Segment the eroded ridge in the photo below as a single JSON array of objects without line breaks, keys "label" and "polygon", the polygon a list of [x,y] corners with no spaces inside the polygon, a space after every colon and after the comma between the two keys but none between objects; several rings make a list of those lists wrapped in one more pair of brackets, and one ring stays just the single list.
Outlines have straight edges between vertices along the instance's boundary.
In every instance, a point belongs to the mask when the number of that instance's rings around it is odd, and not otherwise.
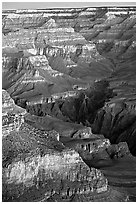
[{"label": "eroded ridge", "polygon": [[136,103],[135,80],[136,72],[136,7],[102,7],[92,8],[49,9],[35,10],[18,10],[2,11],[2,73],[3,77],[2,106],[3,160],[3,201],[10,201],[14,202],[21,201],[43,201],[47,202],[70,201],[116,202],[136,200],[136,161],[134,156],[136,151]]}]

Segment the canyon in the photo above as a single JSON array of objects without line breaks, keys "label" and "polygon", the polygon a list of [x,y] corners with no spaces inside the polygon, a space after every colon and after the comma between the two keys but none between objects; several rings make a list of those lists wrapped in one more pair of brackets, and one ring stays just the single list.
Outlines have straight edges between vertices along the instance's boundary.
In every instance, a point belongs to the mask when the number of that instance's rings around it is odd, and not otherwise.
[{"label": "canyon", "polygon": [[136,7],[90,7],[88,8],[41,9],[31,10],[3,10],[2,15],[2,134],[2,198],[4,202],[89,202],[136,202]]}]

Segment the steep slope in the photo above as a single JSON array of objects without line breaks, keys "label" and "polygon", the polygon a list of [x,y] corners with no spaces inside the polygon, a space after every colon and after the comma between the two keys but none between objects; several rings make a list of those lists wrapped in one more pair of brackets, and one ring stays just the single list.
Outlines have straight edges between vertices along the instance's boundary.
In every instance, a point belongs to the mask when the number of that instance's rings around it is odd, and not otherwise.
[{"label": "steep slope", "polygon": [[75,79],[69,76],[68,75],[52,69],[49,65],[47,58],[43,54],[42,56],[38,55],[35,56],[25,57],[18,58],[6,57],[3,58],[3,88],[6,88],[13,98],[16,99],[16,96],[17,98],[26,100],[26,102],[30,102],[31,101],[33,102],[42,101],[44,102],[48,100],[48,98],[53,98],[53,101],[56,97],[58,98],[63,96],[67,94],[68,95],[76,95],[77,93],[74,89],[74,87],[77,87],[81,89],[86,89],[89,85],[79,79]]},{"label": "steep slope", "polygon": [[91,8],[26,10],[17,10],[3,11],[2,44],[2,54],[3,58],[2,71],[3,101],[3,201],[66,201],[92,201],[96,202],[131,201],[136,201],[136,181],[135,174],[136,162],[135,158],[136,150],[136,115],[135,111],[136,103],[136,12],[136,7],[99,7],[95,8]]},{"label": "steep slope", "polygon": [[[128,102],[132,99],[134,102],[135,92],[135,81],[133,80],[135,76],[135,35],[136,21],[135,8],[133,7],[119,8],[110,7],[112,8],[96,8],[74,9],[64,9],[36,11],[16,11],[10,14],[5,12],[5,15],[3,19],[3,24],[10,27],[4,28],[6,29],[13,28],[13,23],[17,30],[3,35],[3,54],[9,55],[17,54],[17,55],[23,51],[24,56],[28,55],[40,55],[45,54],[52,69],[57,70],[62,73],[68,74],[75,78],[80,78],[88,82],[101,79],[101,78],[106,77],[112,74],[110,81],[113,87],[117,86],[117,90],[119,97]],[[20,22],[28,23],[28,26],[23,29],[18,28]],[[124,98],[123,96],[126,90],[124,84],[128,83],[129,93]],[[46,27],[46,23],[55,21],[56,27],[52,26]],[[46,22],[39,26],[35,26],[40,20]],[[123,84],[118,84],[118,80],[115,76],[120,76],[119,82]],[[31,25],[32,21],[35,25]],[[126,68],[128,72],[125,72]],[[126,78],[123,78],[125,74]]]},{"label": "steep slope", "polygon": [[[19,128],[12,131],[3,138],[3,177],[2,181],[3,185],[3,201],[14,202],[21,201],[25,202],[26,201],[89,201],[93,200],[96,201],[100,201],[104,199],[104,201],[124,201],[128,199],[126,193],[121,193],[115,189],[110,188],[108,185],[108,181],[100,171],[94,168],[89,169],[87,165],[83,162],[78,153],[71,149],[65,147],[62,143],[58,141],[58,133],[55,131],[43,131],[33,127],[24,122]],[[7,98],[8,95],[5,90],[3,93],[3,101]],[[9,108],[14,105],[16,110],[17,106],[9,103]]]}]

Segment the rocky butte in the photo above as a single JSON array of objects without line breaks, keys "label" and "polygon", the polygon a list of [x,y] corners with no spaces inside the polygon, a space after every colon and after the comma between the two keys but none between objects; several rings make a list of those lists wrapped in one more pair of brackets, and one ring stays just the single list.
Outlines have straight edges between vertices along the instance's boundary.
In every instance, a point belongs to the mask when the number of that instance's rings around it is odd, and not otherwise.
[{"label": "rocky butte", "polygon": [[136,79],[136,7],[90,7],[89,8],[26,10],[5,10],[2,14],[2,126],[2,198],[4,202],[90,202],[131,202],[136,201],[136,105],[136,93],[135,89]]}]

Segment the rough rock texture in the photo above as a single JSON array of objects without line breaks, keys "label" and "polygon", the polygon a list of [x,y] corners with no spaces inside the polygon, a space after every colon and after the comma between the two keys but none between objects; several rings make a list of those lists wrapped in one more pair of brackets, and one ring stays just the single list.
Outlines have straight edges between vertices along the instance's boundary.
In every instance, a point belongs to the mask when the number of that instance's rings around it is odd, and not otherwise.
[{"label": "rough rock texture", "polygon": [[[101,79],[102,78],[111,75],[110,84],[116,89],[118,94],[115,100],[125,100],[130,103],[135,100],[135,61],[136,45],[135,36],[136,18],[135,7],[129,8],[116,8],[93,8],[61,10],[59,9],[55,10],[21,11],[4,12],[3,24],[11,26],[11,29],[15,26],[17,30],[16,32],[9,31],[9,33],[3,34],[3,53],[4,59],[6,55],[14,57],[12,61],[15,70],[22,64],[24,70],[26,66],[20,62],[19,54],[21,58],[21,52],[23,53],[22,57],[30,55],[46,55],[47,58],[52,69],[57,70],[62,73],[68,74],[74,78],[80,78],[88,82]],[[28,92],[23,96],[19,96],[22,97],[27,98],[27,93],[33,95],[32,102],[44,95],[44,91],[39,90],[48,89],[46,96],[47,95],[51,95],[51,84],[41,83],[41,89],[35,88],[39,85],[28,83],[19,88],[23,92]],[[9,86],[10,88],[9,92],[11,94],[16,85],[23,80],[22,78],[19,82],[16,78],[20,78],[18,71],[15,76],[16,82],[15,81],[11,83],[9,80],[6,84],[6,90]],[[45,26],[50,21],[54,21],[58,27],[50,27],[46,28]],[[28,27],[23,27],[24,29],[17,28],[20,23],[28,24]],[[57,90],[55,86],[53,88],[55,92],[62,92],[62,90]],[[33,26],[42,21],[41,26]],[[10,74],[5,71],[5,78]],[[43,73],[40,72],[40,75],[45,78]],[[3,33],[8,27],[3,28]],[[129,91],[126,95],[126,87],[128,91],[129,86]],[[69,86],[65,89],[70,91]],[[59,82],[59,77],[57,77]]]},{"label": "rough rock texture", "polygon": [[136,155],[136,118],[135,111],[134,109],[130,109],[125,103],[120,102],[109,105],[103,108],[99,111],[98,112],[92,125],[93,132],[97,134],[98,133],[103,134],[105,137],[110,138],[111,143],[117,143],[121,142],[126,141],[132,154]]},{"label": "rough rock texture", "polygon": [[[105,139],[103,135],[95,134],[92,133],[91,128],[87,128],[81,125],[71,123],[63,122],[60,120],[56,120],[50,116],[44,117],[32,116],[28,114],[25,119],[29,124],[42,130],[48,130],[56,129],[59,133],[59,140],[62,141],[65,146],[75,149],[80,155],[86,164],[90,167],[94,167],[105,171],[108,179],[111,180],[111,185],[116,187],[122,192],[127,192],[129,198],[132,198],[133,201],[135,201],[136,192],[135,189],[135,179],[136,160],[131,154],[128,148],[128,145],[124,142],[115,145],[115,144],[111,145],[110,141],[107,139]],[[113,172],[115,167],[117,173],[112,175],[112,170]],[[131,163],[132,168],[127,164]],[[118,181],[118,174],[120,179]]]},{"label": "rough rock texture", "polygon": [[46,23],[48,21],[48,17],[47,19],[43,14],[29,14],[31,15],[25,14],[22,15],[18,14],[9,14],[9,15],[4,17],[3,20],[3,26],[2,24],[3,33],[14,31],[18,30],[22,28],[26,28],[26,29],[31,27],[36,28],[34,27],[39,27]]},{"label": "rough rock texture", "polygon": [[54,100],[50,103],[44,103],[30,104],[28,102],[26,108],[29,113],[40,116],[44,116],[48,114],[52,116],[54,116],[65,121],[76,122],[85,124],[90,123],[93,121],[96,113],[99,108],[103,107],[104,103],[114,96],[112,89],[110,89],[109,84],[106,80],[102,80],[104,81],[95,82],[91,87],[86,89],[87,90],[81,90],[76,96],[72,97],[68,95],[67,99],[63,101],[63,98],[59,98],[59,100],[54,101]]},{"label": "rough rock texture", "polygon": [[[50,67],[47,59],[45,55],[39,56],[41,55],[35,55],[37,56],[24,57],[16,58],[18,57],[4,56],[3,59],[3,75],[4,79],[7,78],[3,82],[3,87],[6,88],[14,99],[22,99],[27,102],[27,104],[39,103],[52,102],[59,98],[65,98],[69,96],[74,96],[77,94],[77,90],[85,89],[89,87],[89,85],[82,81],[83,80],[77,79],[77,80],[67,75],[56,70],[54,70]],[[13,75],[14,72],[14,77]],[[12,82],[12,87],[11,85]]]},{"label": "rough rock texture", "polygon": [[[42,193],[46,200],[50,197],[54,197],[55,193],[59,195],[58,201],[68,201],[72,200],[74,196],[79,196],[81,201],[85,201],[85,196],[91,196],[95,194],[107,191],[107,180],[103,176],[101,172],[95,169],[89,170],[86,166],[81,160],[78,154],[70,150],[66,150],[61,153],[54,151],[48,151],[50,152],[42,156],[40,153],[34,153],[33,156],[27,155],[24,161],[21,160],[14,162],[4,169],[3,180],[4,184],[3,186],[6,191],[3,196],[6,196],[5,200],[10,200],[11,198],[16,201],[18,201],[18,197],[22,197],[23,201],[35,201],[37,198],[41,200]],[[32,194],[27,192],[33,190]],[[38,190],[38,195],[35,196],[35,194]],[[26,193],[26,198],[23,198]],[[81,185],[83,181],[83,186]]]},{"label": "rough rock texture", "polygon": [[66,122],[74,122],[81,123],[84,125],[90,125],[90,123],[92,123],[99,108],[103,107],[104,103],[114,96],[112,89],[109,88],[109,85],[107,81],[102,81],[98,82],[95,82],[90,88],[85,90],[81,90],[77,95],[73,97],[69,97],[64,100],[59,98],[58,100],[54,101],[51,103],[28,104],[27,102],[26,110],[31,114],[39,116],[46,116],[47,114],[51,116],[56,118],[61,119]]},{"label": "rough rock texture", "polygon": [[25,113],[26,115],[26,110],[16,105],[15,105],[14,101],[5,90],[2,90],[2,135],[5,136],[11,132],[13,130],[17,130],[17,131],[19,130],[21,126],[24,121]]},{"label": "rough rock texture", "polygon": [[[90,90],[82,91],[78,96],[73,98],[69,98],[65,101],[59,100],[55,102],[49,104],[45,104],[27,105],[27,111],[32,114],[39,116],[45,116],[48,114],[53,117],[55,117],[65,122],[74,122],[81,123],[86,126],[92,126],[92,132],[97,134],[103,134],[107,138],[109,138],[112,144],[120,142],[126,141],[132,154],[135,155],[136,153],[136,135],[135,128],[136,120],[135,107],[132,108],[131,106],[123,102],[110,103],[112,102],[108,103],[109,99],[113,100],[113,96],[112,89],[108,88],[108,83],[104,82],[102,83],[101,81],[93,84],[93,88],[90,88]],[[74,133],[73,137],[75,138],[76,136]],[[104,106],[105,100],[106,104]],[[103,109],[101,107],[104,105]]]},{"label": "rough rock texture", "polygon": [[[3,57],[2,70],[3,79],[2,83],[3,91],[3,185],[3,201],[9,201],[122,201],[135,201],[135,159],[130,152],[135,156],[136,142],[136,124],[135,104],[136,98],[135,88],[136,76],[136,7],[117,7],[103,8],[54,9],[32,10],[17,10],[3,11],[2,22],[2,53]],[[94,167],[100,169],[100,171],[93,168]],[[12,98],[7,95],[7,91]],[[106,177],[109,181],[109,187]]]},{"label": "rough rock texture", "polygon": [[[95,200],[99,201],[104,198],[105,194],[107,196],[107,200],[123,200],[127,199],[126,195],[118,192],[111,189],[108,185],[108,181],[99,170],[93,168],[89,169],[85,163],[83,162],[78,153],[71,149],[65,147],[62,143],[58,141],[58,133],[54,131],[43,131],[35,128],[28,124],[24,122],[18,131],[16,130],[12,131],[3,138],[3,180],[2,178],[3,186],[3,201],[50,201],[48,200],[57,201],[88,201]],[[115,196],[115,198],[109,197],[112,192]],[[8,95],[8,100],[13,102],[9,97]],[[7,93],[5,99],[7,100]],[[117,192],[117,199],[116,197]]]}]

